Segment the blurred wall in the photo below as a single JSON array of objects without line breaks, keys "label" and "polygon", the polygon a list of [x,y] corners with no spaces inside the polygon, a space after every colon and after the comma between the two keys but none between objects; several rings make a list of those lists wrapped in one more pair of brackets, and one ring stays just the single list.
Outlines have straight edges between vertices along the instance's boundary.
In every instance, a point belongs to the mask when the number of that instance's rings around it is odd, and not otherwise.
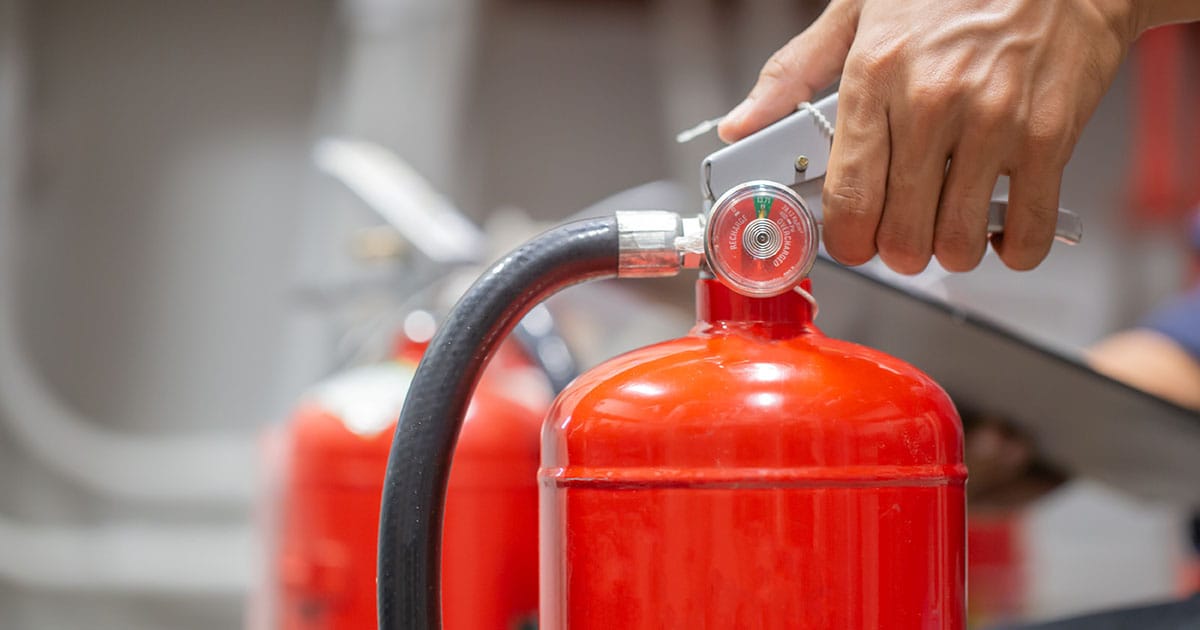
[{"label": "blurred wall", "polygon": [[[296,318],[290,295],[296,269],[294,243],[311,169],[308,156],[326,37],[333,25],[334,6],[325,0],[265,3],[163,3],[133,0],[100,3],[51,0],[5,3],[5,67],[18,72],[19,107],[7,121],[21,147],[5,174],[22,177],[5,203],[19,237],[15,268],[16,290],[3,295],[1,308],[15,309],[26,356],[63,405],[81,415],[92,429],[118,436],[241,433],[252,450],[256,428],[276,417],[324,366],[291,364],[299,337],[288,337]],[[135,504],[88,492],[27,454],[13,432],[0,424],[0,450],[17,456],[0,458],[4,482],[0,512],[37,535],[67,527],[68,539],[108,530],[114,544],[128,525],[248,528],[248,509]],[[189,628],[238,627],[242,614],[243,596],[166,597],[140,594],[102,581],[61,591],[10,584],[0,586],[5,628]],[[242,584],[252,559],[230,546],[226,574]],[[83,549],[82,562],[111,563],[96,537],[97,546]]]},{"label": "blurred wall", "polygon": [[33,354],[67,401],[125,429],[160,429],[164,417],[176,428],[212,429],[268,420],[293,392],[295,383],[280,383],[275,361],[290,314],[286,292],[293,273],[298,210],[305,204],[303,181],[312,176],[308,157],[321,61],[332,12],[330,2],[175,4],[128,0],[104,4],[53,0],[28,5],[27,171],[23,199],[23,285],[19,299]]}]

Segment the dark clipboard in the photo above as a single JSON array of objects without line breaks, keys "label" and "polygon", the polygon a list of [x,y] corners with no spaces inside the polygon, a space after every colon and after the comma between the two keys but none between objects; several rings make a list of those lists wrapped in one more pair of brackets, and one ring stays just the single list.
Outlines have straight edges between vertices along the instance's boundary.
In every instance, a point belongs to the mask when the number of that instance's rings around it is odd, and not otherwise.
[{"label": "dark clipboard", "polygon": [[1027,338],[981,315],[858,269],[843,267],[822,256],[812,273],[822,315],[816,323],[829,335],[874,347],[918,366],[964,404],[1006,418],[1030,433],[1043,457],[1071,472],[1092,477],[1134,495],[1187,508],[1200,507],[1200,414],[1099,374],[1074,357]]}]

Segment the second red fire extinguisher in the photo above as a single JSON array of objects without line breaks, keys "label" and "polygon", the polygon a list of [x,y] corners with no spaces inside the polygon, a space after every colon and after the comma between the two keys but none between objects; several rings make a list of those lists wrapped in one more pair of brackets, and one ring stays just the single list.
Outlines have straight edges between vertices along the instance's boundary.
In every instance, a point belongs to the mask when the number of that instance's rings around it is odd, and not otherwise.
[{"label": "second red fire extinguisher", "polygon": [[[271,628],[282,630],[339,630],[371,627],[375,620],[375,578],[376,540],[371,531],[379,519],[379,501],[393,424],[424,345],[401,334],[392,360],[346,371],[314,387],[276,436],[278,480],[269,533],[274,551],[263,604]],[[549,387],[515,343],[503,344],[473,395],[456,450],[446,498],[447,513],[442,532],[446,545],[442,553],[445,625],[448,630],[532,629],[537,611],[537,500],[538,432],[549,398]]]}]

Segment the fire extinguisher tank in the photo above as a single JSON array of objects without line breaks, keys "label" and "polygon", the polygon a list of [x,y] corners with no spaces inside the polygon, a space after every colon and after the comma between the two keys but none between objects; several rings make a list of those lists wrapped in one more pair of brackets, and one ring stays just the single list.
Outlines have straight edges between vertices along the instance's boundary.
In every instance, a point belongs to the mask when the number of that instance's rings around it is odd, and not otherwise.
[{"label": "fire extinguisher tank", "polygon": [[964,481],[961,425],[950,399],[931,379],[910,365],[868,348],[826,337],[813,325],[810,302],[797,291],[766,298],[746,297],[711,279],[697,283],[698,324],[687,336],[622,355],[584,374],[558,398],[543,428],[541,483],[541,626],[544,630],[687,629],[961,629],[964,621]]}]

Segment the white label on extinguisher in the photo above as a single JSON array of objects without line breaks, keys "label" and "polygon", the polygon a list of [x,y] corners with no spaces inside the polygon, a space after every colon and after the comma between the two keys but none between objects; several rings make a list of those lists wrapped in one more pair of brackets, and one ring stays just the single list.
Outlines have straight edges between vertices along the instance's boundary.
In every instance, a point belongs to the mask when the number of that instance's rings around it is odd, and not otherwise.
[{"label": "white label on extinguisher", "polygon": [[411,366],[396,361],[356,368],[335,377],[316,386],[309,395],[317,404],[341,419],[348,429],[357,434],[371,436],[385,429],[398,418],[414,373]]}]

